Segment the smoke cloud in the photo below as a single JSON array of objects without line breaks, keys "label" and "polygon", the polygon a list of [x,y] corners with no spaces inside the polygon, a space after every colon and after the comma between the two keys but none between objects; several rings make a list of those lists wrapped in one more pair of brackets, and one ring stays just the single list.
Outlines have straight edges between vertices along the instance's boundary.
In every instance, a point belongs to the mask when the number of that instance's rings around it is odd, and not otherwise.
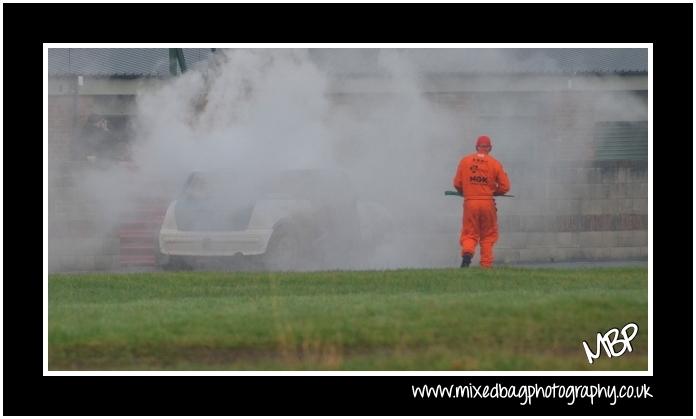
[{"label": "smoke cloud", "polygon": [[[574,102],[563,93],[515,92],[519,74],[540,61],[549,72],[558,70],[556,62],[534,52],[517,58],[498,50],[480,51],[471,70],[488,72],[468,77],[468,85],[485,87],[485,92],[472,91],[461,97],[434,82],[431,74],[461,65],[462,56],[435,49],[430,55],[412,50],[347,50],[343,51],[279,49],[235,49],[219,51],[210,61],[160,85],[142,90],[136,100],[135,135],[130,152],[135,170],[119,166],[107,168],[79,179],[79,187],[100,206],[104,225],[116,225],[119,215],[131,209],[138,198],[156,191],[174,200],[192,171],[232,170],[249,176],[243,179],[253,188],[259,180],[258,174],[295,169],[327,169],[345,172],[366,214],[363,224],[364,234],[383,229],[379,242],[364,246],[370,251],[345,253],[318,267],[309,257],[297,269],[353,269],[454,266],[458,263],[461,200],[442,195],[451,185],[458,160],[473,150],[476,137],[485,133],[493,139],[493,155],[504,164],[513,181],[511,193],[542,198],[546,192],[536,187],[535,177],[545,176],[546,161],[561,157],[568,160],[590,159],[590,137],[573,135],[589,125],[587,114],[613,113],[623,120],[644,118],[646,107],[640,97],[602,95],[592,102],[596,109],[573,109]],[[499,213],[518,211],[520,203],[499,200]],[[347,185],[336,184],[333,193],[340,197]],[[361,71],[373,75],[361,79]]]}]

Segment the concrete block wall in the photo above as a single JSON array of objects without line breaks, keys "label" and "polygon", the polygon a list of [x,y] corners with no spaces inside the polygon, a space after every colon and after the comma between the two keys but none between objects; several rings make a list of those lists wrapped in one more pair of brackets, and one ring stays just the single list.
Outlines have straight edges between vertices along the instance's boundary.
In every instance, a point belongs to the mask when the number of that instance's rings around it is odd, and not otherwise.
[{"label": "concrete block wall", "polygon": [[[614,161],[609,162],[565,162],[564,166],[546,168],[548,180],[540,184],[523,184],[514,192],[521,197],[517,202],[498,200],[500,237],[496,250],[498,259],[506,263],[544,261],[648,259],[648,188],[647,161]],[[538,199],[527,199],[530,195]]]},{"label": "concrete block wall", "polygon": [[99,202],[92,201],[77,189],[77,182],[89,169],[88,162],[75,160],[71,151],[72,141],[78,130],[74,128],[82,124],[93,107],[94,99],[89,97],[76,97],[69,95],[51,95],[48,99],[48,272],[105,270],[114,269],[118,266],[118,241],[114,230],[104,223],[103,209]]},{"label": "concrete block wall", "polygon": [[[646,162],[593,162],[591,144],[587,139],[595,120],[606,115],[593,115],[592,95],[586,95],[582,104],[569,94],[546,98],[551,105],[545,108],[505,105],[508,96],[497,94],[500,103],[485,105],[486,95],[456,95],[446,106],[472,116],[467,122],[474,122],[484,114],[512,118],[523,112],[525,117],[551,119],[550,128],[539,136],[520,137],[519,142],[538,141],[533,147],[537,151],[549,151],[558,159],[566,159],[553,166],[530,169],[527,162],[515,162],[513,154],[502,160],[513,181],[514,199],[497,199],[501,239],[496,247],[497,260],[504,263],[545,261],[619,259],[634,259],[647,258],[648,183]],[[118,232],[102,230],[98,205],[86,201],[74,187],[75,176],[79,176],[84,163],[71,161],[70,149],[75,113],[81,122],[94,106],[95,98],[81,97],[75,102],[73,96],[49,96],[48,134],[49,174],[49,271],[119,269]],[[457,205],[442,212],[436,221],[428,220],[427,232],[413,237],[412,231],[406,232],[410,254],[403,260],[438,266],[456,265],[458,261],[458,243],[461,207]],[[459,144],[439,144],[443,149],[456,150]],[[559,111],[574,115],[565,119],[554,114]],[[463,125],[464,132],[475,132],[477,128]],[[584,156],[582,161],[566,160],[570,156]],[[342,97],[345,102],[356,104],[359,100]]]},{"label": "concrete block wall", "polygon": [[65,176],[63,180],[49,187],[48,242],[48,266],[49,272],[65,271],[84,271],[113,269],[117,266],[119,248],[116,233],[112,226],[105,222],[101,205],[97,202],[91,202],[72,185],[70,176]]}]

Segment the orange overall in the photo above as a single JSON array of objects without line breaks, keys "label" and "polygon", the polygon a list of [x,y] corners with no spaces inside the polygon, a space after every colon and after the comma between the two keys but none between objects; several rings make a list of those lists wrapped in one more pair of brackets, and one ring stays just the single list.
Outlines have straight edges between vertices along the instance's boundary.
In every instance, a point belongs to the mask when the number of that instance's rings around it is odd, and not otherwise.
[{"label": "orange overall", "polygon": [[510,188],[510,182],[500,162],[485,152],[478,152],[466,156],[461,159],[453,183],[455,188],[464,195],[463,212],[463,224],[460,239],[461,253],[473,255],[477,244],[480,242],[481,252],[480,266],[485,267],[491,267],[494,259],[493,252],[493,247],[498,238],[497,211],[493,196],[505,194]]}]

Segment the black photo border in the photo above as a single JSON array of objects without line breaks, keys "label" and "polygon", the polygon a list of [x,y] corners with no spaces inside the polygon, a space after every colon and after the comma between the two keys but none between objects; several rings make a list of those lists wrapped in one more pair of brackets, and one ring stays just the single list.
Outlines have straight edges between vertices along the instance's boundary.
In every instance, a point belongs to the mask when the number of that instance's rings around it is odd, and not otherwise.
[{"label": "black photo border", "polygon": [[[4,162],[5,229],[3,321],[4,414],[13,415],[500,415],[692,415],[693,410],[693,323],[693,281],[686,269],[693,260],[689,246],[666,238],[685,231],[683,217],[694,189],[685,185],[692,176],[678,172],[688,166],[682,159],[693,150],[693,103],[692,66],[693,4],[428,4],[63,4],[3,4],[3,8]],[[34,258],[35,237],[27,227],[34,227],[34,195],[27,177],[38,177],[29,162],[38,156],[40,85],[43,78],[42,44],[59,42],[129,43],[148,42],[250,42],[379,42],[486,43],[493,42],[578,43],[597,42],[653,43],[654,49],[654,148],[661,160],[654,160],[656,179],[678,181],[684,196],[666,196],[667,187],[660,183],[659,201],[654,199],[656,235],[653,239],[654,281],[653,303],[654,371],[653,377],[611,376],[441,376],[433,377],[411,376],[172,376],[48,377],[42,375],[42,275]],[[605,403],[567,405],[563,400],[535,400],[531,406],[521,406],[518,400],[415,399],[410,388],[425,384],[485,385],[498,382],[504,384],[584,384],[649,385],[653,398],[620,400],[615,407]],[[667,232],[667,204],[680,227]]]}]

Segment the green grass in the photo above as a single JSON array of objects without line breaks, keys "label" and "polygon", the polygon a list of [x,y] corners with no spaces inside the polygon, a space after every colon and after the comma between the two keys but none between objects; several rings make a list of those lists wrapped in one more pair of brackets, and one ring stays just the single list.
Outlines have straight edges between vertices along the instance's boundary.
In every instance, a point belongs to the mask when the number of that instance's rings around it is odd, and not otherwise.
[{"label": "green grass", "polygon": [[[295,273],[172,273],[57,275],[49,276],[49,369],[54,370],[647,370],[647,270],[643,268],[579,269],[501,269],[488,270],[468,269]],[[609,359],[604,352],[591,366],[587,361],[581,342],[586,339],[594,349],[596,333],[622,327],[630,321],[640,325],[631,353]]]}]

